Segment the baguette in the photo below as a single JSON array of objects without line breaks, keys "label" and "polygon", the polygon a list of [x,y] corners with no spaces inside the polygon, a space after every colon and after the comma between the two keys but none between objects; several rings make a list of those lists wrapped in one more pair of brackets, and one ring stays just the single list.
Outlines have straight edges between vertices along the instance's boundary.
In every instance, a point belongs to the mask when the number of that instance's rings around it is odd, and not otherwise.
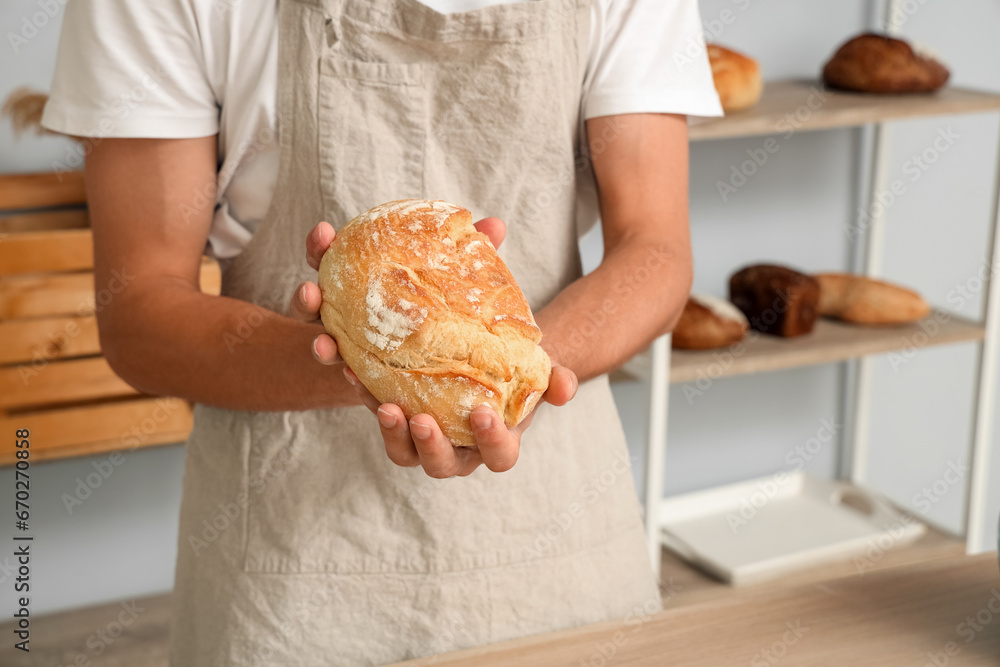
[{"label": "baguette", "polygon": [[888,325],[914,322],[928,315],[931,308],[918,293],[880,280],[844,273],[824,273],[815,276],[820,285],[819,311],[821,315],[832,317],[856,324],[873,325]]}]

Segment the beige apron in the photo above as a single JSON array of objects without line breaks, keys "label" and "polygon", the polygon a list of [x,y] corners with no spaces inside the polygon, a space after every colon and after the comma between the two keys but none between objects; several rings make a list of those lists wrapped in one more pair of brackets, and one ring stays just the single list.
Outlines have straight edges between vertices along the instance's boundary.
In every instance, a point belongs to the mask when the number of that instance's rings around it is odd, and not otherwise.
[{"label": "beige apron", "polygon": [[[252,414],[197,405],[195,426],[187,445],[171,654],[174,667],[245,665],[326,665],[380,664],[649,611],[660,603],[649,563],[625,443],[606,377],[586,383],[567,407],[542,406],[523,439],[520,460],[512,471],[497,475],[482,467],[466,479],[431,480],[418,468],[398,468],[387,459],[374,416],[363,408]],[[297,283],[317,277],[304,261],[305,233],[321,219],[340,227],[356,214],[385,201],[411,197],[444,199],[505,220],[509,229],[501,253],[536,310],[581,274],[574,220],[581,94],[589,39],[589,0],[540,0],[445,16],[413,0],[283,0],[280,5],[278,106],[281,167],[273,204],[245,251],[225,269],[223,293],[283,312]]]}]

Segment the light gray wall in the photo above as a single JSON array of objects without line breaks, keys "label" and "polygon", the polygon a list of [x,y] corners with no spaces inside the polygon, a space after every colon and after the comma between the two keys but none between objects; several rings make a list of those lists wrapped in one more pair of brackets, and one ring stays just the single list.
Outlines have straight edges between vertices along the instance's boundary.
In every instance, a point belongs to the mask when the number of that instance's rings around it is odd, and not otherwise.
[{"label": "light gray wall", "polygon": [[[861,142],[858,129],[794,134],[738,194],[723,203],[714,184],[764,138],[698,143],[692,149],[692,218],[697,290],[724,296],[728,274],[743,264],[763,260],[784,262],[808,270],[848,268],[853,249],[843,232],[857,206],[856,170]],[[32,468],[34,545],[33,610],[37,613],[168,590],[172,583],[183,458],[181,446],[136,451],[70,515],[62,501],[106,456],[39,464]],[[832,365],[720,380],[689,402],[680,386],[672,389],[666,493],[673,494],[766,474],[783,467],[787,452],[815,435],[825,417],[840,420],[842,367]],[[899,176],[907,157],[926,148],[939,127],[951,126],[962,137],[890,210],[885,276],[920,288],[935,304],[946,305],[948,292],[974,274],[983,255],[997,137],[996,116],[895,122],[891,163]],[[976,348],[965,345],[924,351],[895,369],[885,357],[876,363],[869,481],[903,503],[942,476],[950,459],[965,459]],[[703,18],[709,22],[730,7],[737,17],[716,39],[759,58],[766,78],[810,77],[842,39],[869,24],[870,4],[857,0],[838,3],[701,0]],[[994,38],[1000,23],[1000,6],[990,0],[926,0],[904,26],[904,35],[931,46],[953,67],[956,84],[1000,91],[1000,44]],[[22,18],[41,11],[35,1],[11,0],[0,5],[0,96],[25,83],[45,90],[51,77],[61,14],[50,21],[15,55],[5,35],[22,30]],[[47,170],[66,155],[68,142],[55,138],[13,140],[6,125],[0,123],[0,172]],[[634,457],[642,460],[647,402],[642,386],[633,383],[616,386],[615,391]],[[959,527],[962,488],[946,492],[928,516],[946,525]],[[838,443],[830,443],[805,468],[820,476],[834,476],[838,468]],[[995,542],[1000,490],[994,487],[987,530],[990,544]],[[0,555],[0,586],[9,586],[9,561]],[[0,494],[12,488],[12,472],[0,470]],[[591,236],[584,245],[591,260],[599,256],[599,243]],[[10,544],[10,522],[0,522],[0,544]],[[961,309],[970,318],[981,314],[973,302]],[[11,613],[10,596],[4,596],[0,613]],[[993,460],[993,479],[1000,475],[1000,453]],[[641,489],[641,462],[635,473]]]}]

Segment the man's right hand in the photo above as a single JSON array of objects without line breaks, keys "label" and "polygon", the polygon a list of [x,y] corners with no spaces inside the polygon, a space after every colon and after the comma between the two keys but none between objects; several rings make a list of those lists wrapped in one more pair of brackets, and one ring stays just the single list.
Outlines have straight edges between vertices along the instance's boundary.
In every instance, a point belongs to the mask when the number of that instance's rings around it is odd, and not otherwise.
[{"label": "man's right hand", "polygon": [[[482,464],[497,473],[510,469],[518,458],[521,433],[531,424],[531,415],[514,429],[507,429],[502,420],[490,407],[478,406],[470,416],[478,447],[453,447],[430,414],[418,414],[408,421],[398,405],[380,403],[345,364],[343,374],[354,388],[362,402],[377,417],[388,457],[396,464],[405,467],[421,466],[430,477],[441,478],[469,475]],[[318,283],[304,281],[296,290],[289,312],[301,322],[318,323],[322,297]],[[321,222],[311,230],[306,239],[306,254],[309,265],[318,271],[323,255],[336,240],[336,234],[329,222]],[[544,400],[555,405],[563,405],[574,396],[577,386],[576,376],[569,369],[555,365]],[[321,333],[312,340],[312,355],[319,363],[329,365],[342,364],[335,341],[329,334]],[[499,247],[505,235],[505,224],[497,218],[487,218],[475,224],[479,231],[486,234],[495,247]]]}]

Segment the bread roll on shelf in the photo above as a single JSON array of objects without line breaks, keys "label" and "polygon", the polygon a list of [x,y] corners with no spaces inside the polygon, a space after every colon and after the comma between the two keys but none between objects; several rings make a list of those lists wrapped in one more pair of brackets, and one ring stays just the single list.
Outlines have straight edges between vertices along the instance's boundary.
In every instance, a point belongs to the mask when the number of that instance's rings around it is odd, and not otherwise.
[{"label": "bread roll on shelf", "polygon": [[880,280],[844,273],[822,273],[815,276],[820,286],[819,314],[857,324],[870,325],[889,325],[909,323],[922,319],[930,313],[930,307],[922,297],[914,291]]},{"label": "bread roll on shelf", "polygon": [[692,293],[688,299],[680,319],[673,332],[672,345],[673,349],[692,350],[702,350],[720,348],[735,344],[743,339],[749,327],[749,322],[742,312],[729,302],[712,296]]},{"label": "bread roll on shelf", "polygon": [[851,91],[886,94],[891,93],[923,93],[936,91],[946,84],[950,76],[948,69],[934,58],[919,54],[906,41],[881,35],[869,33],[860,35],[844,43],[824,66],[823,79],[828,86]]},{"label": "bread roll on shelf", "polygon": [[337,342],[340,354],[370,392],[381,402],[399,404],[408,419],[423,412],[432,415],[455,446],[475,446],[468,415],[475,406],[488,403],[511,428],[531,412],[547,388],[551,362],[539,344],[542,335],[520,288],[486,236],[474,229],[469,210],[440,201],[404,200],[382,204],[345,224],[322,259],[318,277],[323,299],[320,313],[325,327]]},{"label": "bread roll on shelf", "polygon": [[763,92],[763,84],[758,63],[751,58],[725,47],[715,44],[708,44],[707,49],[714,81],[723,108],[726,113],[749,108],[758,102]]}]

